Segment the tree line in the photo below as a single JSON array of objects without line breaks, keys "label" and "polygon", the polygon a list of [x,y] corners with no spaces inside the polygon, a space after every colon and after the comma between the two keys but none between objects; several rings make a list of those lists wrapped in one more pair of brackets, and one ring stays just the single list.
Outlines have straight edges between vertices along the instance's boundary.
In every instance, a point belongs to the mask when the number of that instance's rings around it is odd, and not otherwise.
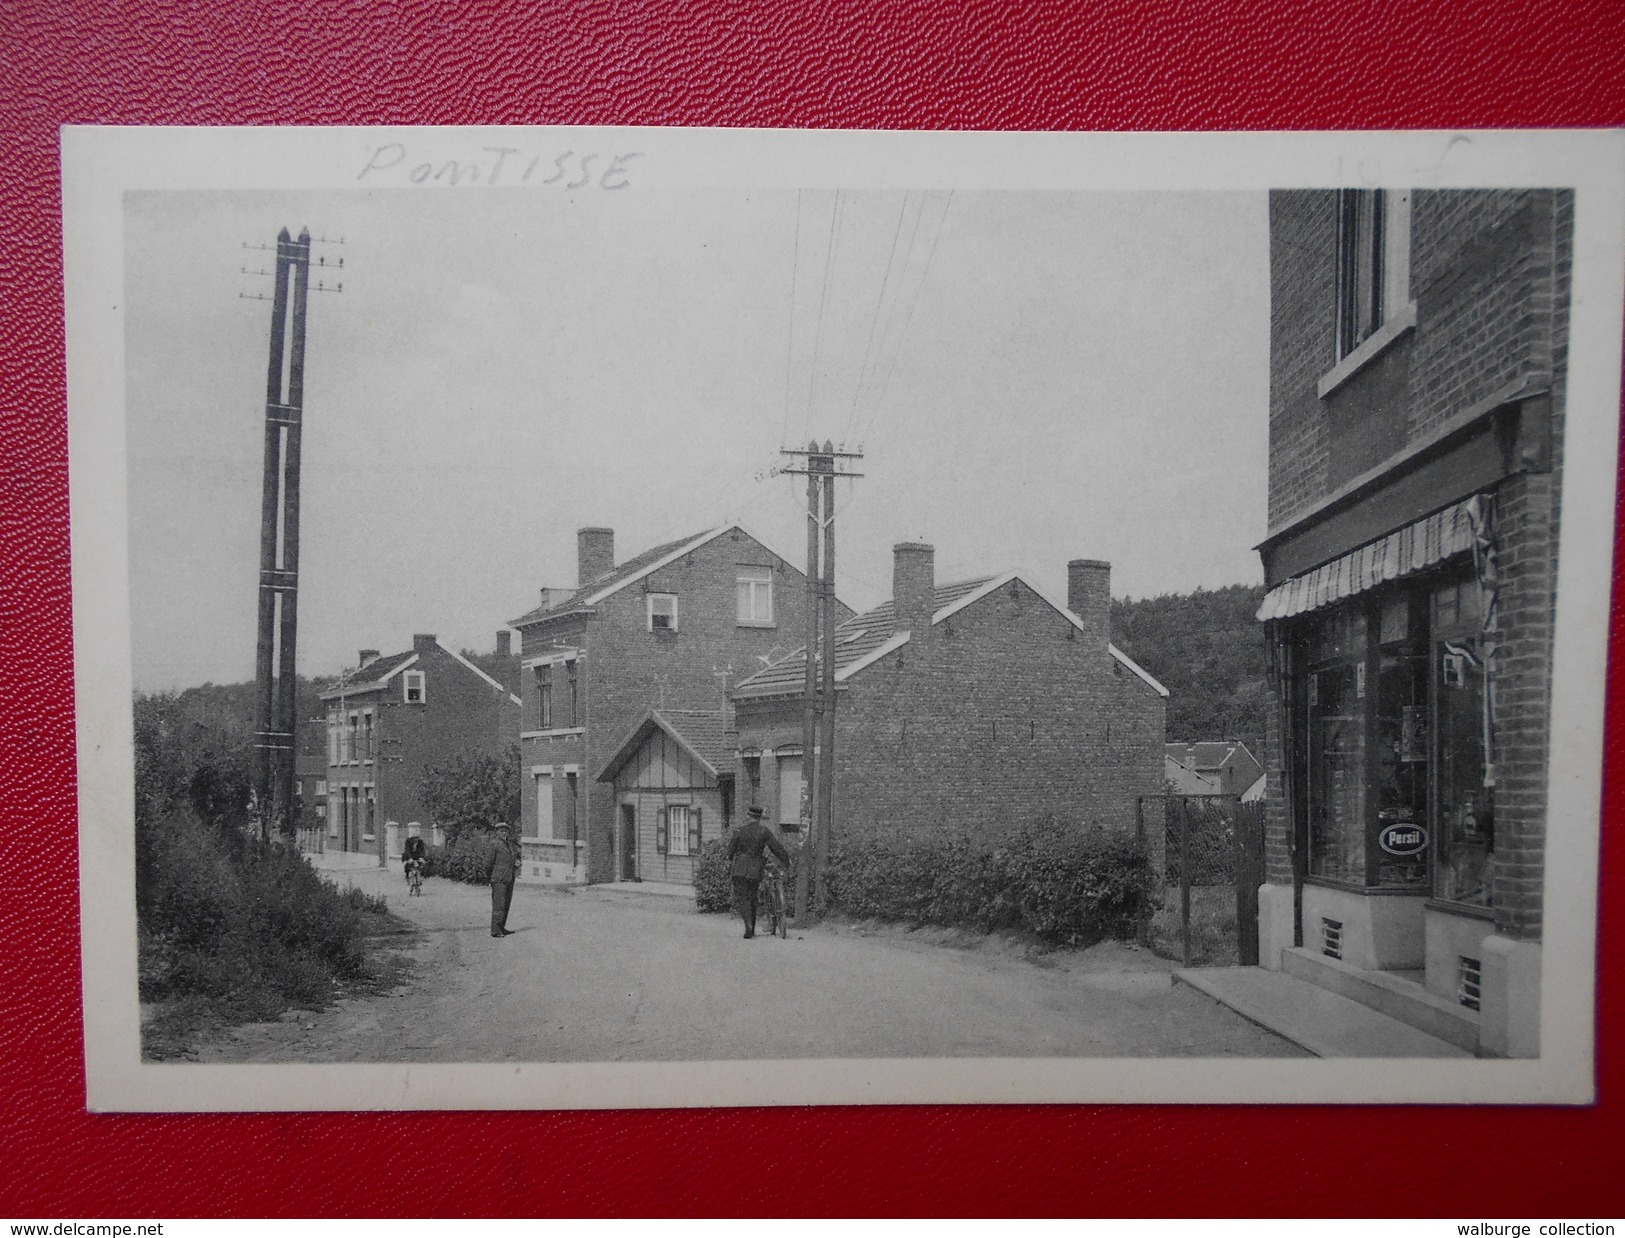
[{"label": "tree line", "polygon": [[1239,739],[1261,758],[1269,698],[1266,680],[1266,650],[1262,626],[1255,617],[1264,595],[1263,585],[1234,585],[1216,589],[1112,602],[1112,642],[1169,688],[1166,735],[1169,742]]}]

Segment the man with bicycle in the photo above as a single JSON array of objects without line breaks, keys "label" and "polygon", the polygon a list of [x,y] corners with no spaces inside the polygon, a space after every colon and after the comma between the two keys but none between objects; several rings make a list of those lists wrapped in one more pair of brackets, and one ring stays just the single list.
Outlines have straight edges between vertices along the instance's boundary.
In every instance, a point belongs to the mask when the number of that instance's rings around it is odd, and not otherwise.
[{"label": "man with bicycle", "polygon": [[764,809],[752,806],[748,811],[747,819],[729,840],[728,850],[736,907],[744,923],[744,939],[752,939],[755,935],[758,891],[764,870],[764,852],[771,850],[786,867],[789,863],[789,857],[783,845],[763,823]]}]

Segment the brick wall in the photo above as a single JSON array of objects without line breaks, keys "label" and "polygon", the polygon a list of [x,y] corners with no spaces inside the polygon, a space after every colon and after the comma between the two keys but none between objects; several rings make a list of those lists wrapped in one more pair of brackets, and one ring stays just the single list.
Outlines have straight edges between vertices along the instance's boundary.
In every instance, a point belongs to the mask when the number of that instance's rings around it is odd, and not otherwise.
[{"label": "brick wall", "polygon": [[[838,831],[970,829],[990,829],[1045,816],[1133,831],[1136,797],[1162,792],[1165,700],[1111,656],[1091,655],[1081,635],[1044,601],[1022,586],[1015,598],[1004,588],[930,629],[930,640],[915,640],[851,678],[840,695],[837,716],[836,814]],[[800,742],[800,701],[739,702],[740,743],[766,749]],[[771,804],[772,788],[764,784],[763,799]]]},{"label": "brick wall", "polygon": [[1269,197],[1271,285],[1271,375],[1269,425],[1270,455],[1268,521],[1272,529],[1305,509],[1324,494],[1328,425],[1316,394],[1316,380],[1335,364],[1335,271],[1332,259],[1336,234],[1335,195],[1326,191],[1273,191]]},{"label": "brick wall", "polygon": [[1413,196],[1413,292],[1418,304],[1418,323],[1408,404],[1408,441],[1421,437],[1458,412],[1533,373],[1551,373],[1552,194],[1530,191],[1417,191]]},{"label": "brick wall", "polygon": [[421,782],[426,770],[467,756],[502,753],[517,738],[519,711],[507,694],[486,681],[437,644],[418,647],[418,661],[408,669],[425,674],[425,701],[420,704],[404,703],[403,674],[396,675],[384,690],[346,697],[345,714],[371,708],[374,716],[374,760],[332,768],[329,777],[329,790],[372,783],[377,801],[376,823],[379,831],[390,821],[404,827],[416,821],[427,839],[431,820],[421,796]]},{"label": "brick wall", "polygon": [[[391,703],[379,710],[379,821],[420,822],[427,833],[429,815],[421,800],[421,780],[426,770],[464,757],[487,753],[499,754],[513,743],[517,731],[518,709],[507,695],[473,672],[437,644],[419,651],[419,661],[411,668],[425,673],[425,701],[421,704],[402,704],[401,675],[392,682]],[[400,762],[387,759],[399,755]]]}]

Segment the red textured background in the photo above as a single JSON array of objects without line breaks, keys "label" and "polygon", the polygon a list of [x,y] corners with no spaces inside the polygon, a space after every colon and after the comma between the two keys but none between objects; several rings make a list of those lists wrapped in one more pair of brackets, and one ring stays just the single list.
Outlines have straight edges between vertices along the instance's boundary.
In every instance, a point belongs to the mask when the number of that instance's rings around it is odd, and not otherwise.
[{"label": "red textured background", "polygon": [[[572,1114],[88,1117],[82,1110],[57,126],[65,122],[210,124],[507,122],[990,129],[1156,129],[1597,126],[1625,122],[1625,5],[1500,1],[1319,5],[1280,0],[1072,4],[604,0],[508,8],[488,3],[183,3],[173,0],[56,4],[0,0],[0,428],[0,675],[0,1212],[11,1217],[248,1215],[818,1213],[1622,1216],[1622,914],[1605,900],[1602,918],[1599,1105],[1589,1110],[1160,1108],[929,1108]],[[1613,669],[1604,888],[1624,892],[1618,780],[1625,690]]]}]

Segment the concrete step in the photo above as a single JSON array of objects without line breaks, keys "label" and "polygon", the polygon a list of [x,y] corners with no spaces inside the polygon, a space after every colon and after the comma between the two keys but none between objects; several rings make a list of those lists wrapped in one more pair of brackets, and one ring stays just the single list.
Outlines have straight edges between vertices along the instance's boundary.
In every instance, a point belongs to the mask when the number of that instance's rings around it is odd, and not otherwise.
[{"label": "concrete step", "polygon": [[1290,948],[1283,952],[1283,971],[1363,1004],[1434,1037],[1447,1041],[1473,1054],[1479,1046],[1480,1014],[1429,992],[1414,981],[1385,972],[1364,970],[1305,948]]},{"label": "concrete step", "polygon": [[630,893],[693,900],[695,896],[694,886],[675,883],[665,883],[649,881],[616,881],[596,884],[591,887],[595,890],[620,893]]},{"label": "concrete step", "polygon": [[1284,971],[1270,971],[1256,967],[1178,969],[1173,978],[1208,995],[1245,1017],[1320,1057],[1385,1058],[1467,1058],[1473,1055],[1457,1045],[1425,1033],[1358,1002]]}]

